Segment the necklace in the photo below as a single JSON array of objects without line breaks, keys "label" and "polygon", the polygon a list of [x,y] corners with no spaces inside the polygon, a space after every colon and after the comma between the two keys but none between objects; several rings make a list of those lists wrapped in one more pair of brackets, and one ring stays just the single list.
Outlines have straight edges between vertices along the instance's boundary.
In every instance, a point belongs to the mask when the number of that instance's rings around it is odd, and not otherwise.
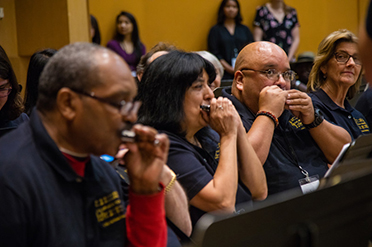
[{"label": "necklace", "polygon": [[119,43],[121,48],[125,51],[126,51],[126,47],[124,43],[125,42],[121,42]]},{"label": "necklace", "polygon": [[128,54],[132,54],[134,50],[134,48],[132,44],[125,43],[124,41],[123,41],[119,43],[121,48]]}]

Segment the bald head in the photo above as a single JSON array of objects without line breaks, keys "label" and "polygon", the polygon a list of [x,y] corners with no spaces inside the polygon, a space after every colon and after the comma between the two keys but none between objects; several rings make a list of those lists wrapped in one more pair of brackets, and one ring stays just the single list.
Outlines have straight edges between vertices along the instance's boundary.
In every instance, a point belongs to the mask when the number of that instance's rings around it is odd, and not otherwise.
[{"label": "bald head", "polygon": [[241,50],[236,61],[234,79],[232,87],[232,93],[238,100],[242,102],[252,110],[256,111],[258,109],[259,95],[262,89],[268,86],[276,85],[285,90],[290,89],[290,82],[285,81],[282,76],[274,80],[268,77],[265,71],[272,70],[278,73],[282,73],[289,70],[290,67],[287,56],[283,49],[273,43],[260,41],[262,42],[255,42],[248,45]]},{"label": "bald head", "polygon": [[235,71],[240,70],[244,68],[254,68],[254,65],[261,64],[268,60],[270,57],[274,56],[281,59],[285,58],[285,62],[287,60],[287,56],[283,49],[277,45],[271,42],[261,41],[255,42],[249,44],[242,49],[239,54],[236,61],[235,67]]}]

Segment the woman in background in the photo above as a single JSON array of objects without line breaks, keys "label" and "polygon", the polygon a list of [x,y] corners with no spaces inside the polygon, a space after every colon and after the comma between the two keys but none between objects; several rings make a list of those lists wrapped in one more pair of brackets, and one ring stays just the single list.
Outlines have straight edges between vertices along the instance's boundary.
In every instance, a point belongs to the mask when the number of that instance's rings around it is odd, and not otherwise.
[{"label": "woman in background", "polygon": [[274,43],[281,47],[287,54],[289,61],[295,61],[295,54],[300,42],[299,25],[297,15],[297,13],[295,9],[285,4],[283,0],[271,0],[271,1],[262,6],[257,9],[256,16],[253,24],[254,28],[253,33],[255,41],[269,41]]},{"label": "woman in background", "polygon": [[8,57],[4,50],[0,45],[0,137],[5,134],[12,130],[17,128],[19,124],[25,121],[28,121],[28,116],[23,113],[23,108],[22,99],[19,93],[19,86],[14,72]]},{"label": "woman in background", "polygon": [[141,42],[139,36],[139,32],[138,28],[137,23],[133,15],[127,12],[123,11],[119,13],[116,19],[116,33],[113,39],[107,43],[107,47],[109,48],[121,56],[126,62],[129,66],[132,72],[133,77],[137,76],[136,75],[136,68],[140,60],[142,55],[146,54],[146,48]]},{"label": "woman in background", "polygon": [[96,19],[93,15],[90,15],[91,24],[90,31],[91,38],[93,43],[100,45],[101,43],[101,37],[99,28],[98,23]]},{"label": "woman in background", "polygon": [[322,40],[319,45],[317,55],[314,62],[314,65],[311,71],[308,84],[308,89],[311,93],[309,94],[313,101],[314,107],[319,109],[327,121],[342,127],[347,130],[353,139],[357,138],[360,135],[369,133],[369,127],[363,115],[351,106],[347,99],[353,98],[359,88],[361,82],[362,66],[358,49],[358,39],[353,33],[344,29],[332,33]]},{"label": "woman in background", "polygon": [[240,3],[236,0],[223,0],[220,5],[218,13],[217,25],[213,26],[210,31],[208,37],[208,50],[219,59],[225,71],[222,80],[232,80],[234,76],[234,67],[236,58],[241,49],[246,45],[253,42],[253,37],[251,32],[247,26],[241,24],[242,20],[240,12]]},{"label": "woman in background", "polygon": [[33,109],[36,104],[38,96],[38,91],[39,79],[42,72],[49,59],[58,51],[54,49],[44,49],[33,54],[31,57],[28,69],[27,75],[26,88],[24,100],[24,104],[25,108],[24,112],[29,116],[30,116]]}]

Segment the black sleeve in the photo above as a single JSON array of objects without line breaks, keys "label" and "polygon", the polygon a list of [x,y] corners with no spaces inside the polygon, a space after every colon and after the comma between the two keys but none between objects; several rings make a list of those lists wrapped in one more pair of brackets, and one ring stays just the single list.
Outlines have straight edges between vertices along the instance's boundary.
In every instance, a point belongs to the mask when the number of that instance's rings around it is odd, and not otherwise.
[{"label": "black sleeve", "polygon": [[224,58],[223,57],[219,48],[220,39],[219,35],[220,37],[219,31],[217,26],[213,26],[210,31],[208,37],[208,50],[220,60]]},{"label": "black sleeve", "polygon": [[254,40],[253,35],[250,29],[249,28],[248,26],[247,29],[248,43],[246,44],[252,43]]},{"label": "black sleeve", "polygon": [[[20,247],[25,246],[29,246],[28,236],[33,234],[27,232],[28,226],[25,214],[27,209],[24,204],[22,199],[20,198],[8,188],[2,184],[0,184],[0,198],[2,198],[0,205],[0,217],[1,221],[0,228],[0,246],[15,246]],[[6,198],[6,200],[3,199]]]}]

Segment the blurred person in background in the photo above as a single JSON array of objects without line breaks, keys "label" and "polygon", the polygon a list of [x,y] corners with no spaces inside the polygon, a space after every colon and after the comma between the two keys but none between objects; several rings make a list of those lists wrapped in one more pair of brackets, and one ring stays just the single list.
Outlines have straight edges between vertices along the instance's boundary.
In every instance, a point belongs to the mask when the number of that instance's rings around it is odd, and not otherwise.
[{"label": "blurred person in background", "polygon": [[304,52],[300,54],[299,54],[296,61],[290,64],[291,68],[295,73],[296,71],[296,78],[297,79],[292,82],[291,88],[297,89],[301,91],[306,92],[307,90],[307,86],[308,80],[313,64],[315,56],[316,55],[312,52]]},{"label": "blurred person in background", "polygon": [[97,20],[93,15],[90,15],[91,24],[90,29],[91,40],[93,44],[94,43],[100,45],[101,43],[101,38],[100,31]]},{"label": "blurred person in background", "polygon": [[271,0],[262,6],[258,7],[253,25],[254,25],[253,33],[255,41],[269,41],[274,43],[281,47],[286,53],[288,57],[289,61],[295,60],[295,54],[299,45],[300,41],[300,31],[297,13],[295,9],[285,4],[283,0]]},{"label": "blurred person in background", "polygon": [[13,69],[9,59],[4,49],[0,45],[0,137],[12,130],[16,129],[22,122],[28,121],[28,116],[23,113],[24,107],[22,103],[22,99],[19,93],[19,85]]},{"label": "blurred person in background", "polygon": [[38,96],[38,91],[39,79],[42,72],[49,59],[58,51],[54,49],[44,49],[33,54],[30,60],[27,74],[26,89],[24,99],[24,104],[25,108],[24,111],[29,117],[36,104]]},{"label": "blurred person in background", "polygon": [[135,18],[132,14],[128,12],[122,11],[116,18],[116,32],[113,39],[107,43],[107,47],[115,52],[121,56],[126,62],[129,66],[132,72],[132,76],[136,78],[136,68],[142,56],[146,53],[146,49],[144,45],[140,40],[138,26]]},{"label": "blurred person in background", "polygon": [[224,80],[232,80],[234,76],[234,67],[237,56],[241,49],[246,45],[253,42],[253,36],[249,28],[241,23],[242,21],[242,17],[240,11],[240,3],[236,0],[223,0],[220,5],[218,12],[217,24],[211,28],[208,37],[208,50],[219,59],[225,71],[222,78]]}]

